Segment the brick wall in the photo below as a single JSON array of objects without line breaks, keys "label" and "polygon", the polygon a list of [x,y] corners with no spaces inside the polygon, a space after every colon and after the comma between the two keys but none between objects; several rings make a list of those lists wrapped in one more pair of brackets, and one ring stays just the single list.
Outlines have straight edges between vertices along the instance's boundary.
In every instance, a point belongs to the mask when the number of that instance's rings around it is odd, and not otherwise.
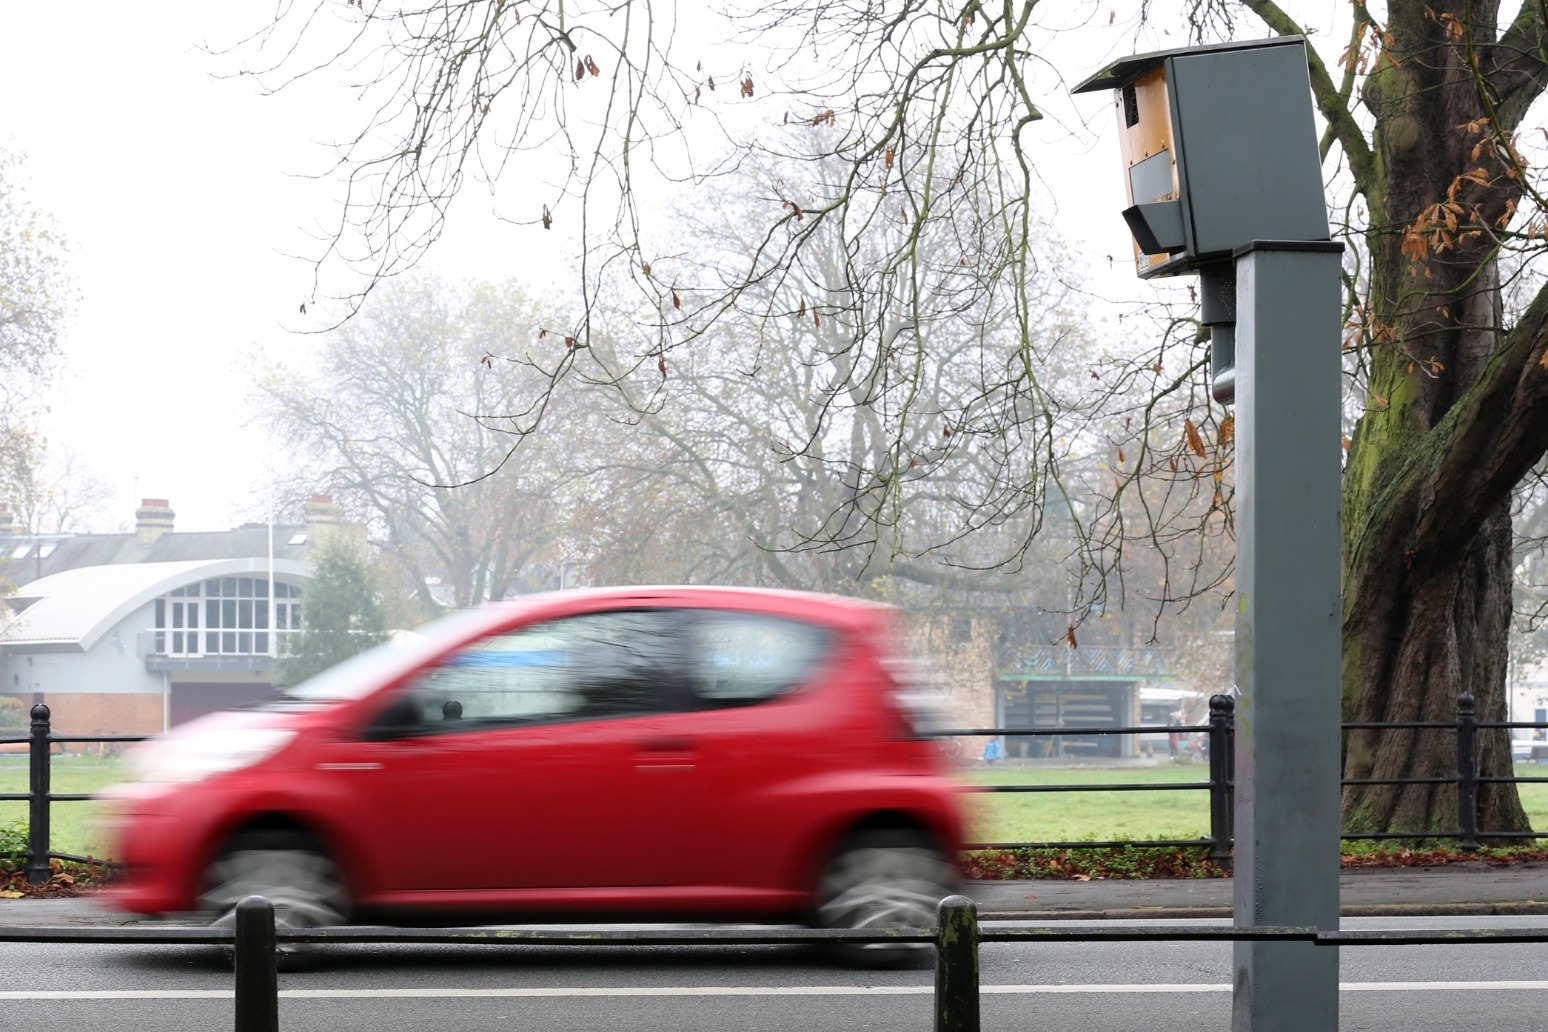
[{"label": "brick wall", "polygon": [[71,735],[122,734],[149,734],[162,732],[163,726],[163,696],[159,693],[118,694],[92,693],[42,693],[42,699],[35,699],[32,694],[7,694],[23,703],[24,712],[29,711],[35,701],[41,701],[50,707],[52,729],[55,734]]}]

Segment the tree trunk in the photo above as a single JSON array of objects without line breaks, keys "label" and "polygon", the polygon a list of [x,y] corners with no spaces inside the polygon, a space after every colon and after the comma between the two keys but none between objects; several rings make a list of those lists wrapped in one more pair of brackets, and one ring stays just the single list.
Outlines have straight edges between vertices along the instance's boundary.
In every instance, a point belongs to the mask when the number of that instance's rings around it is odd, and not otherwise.
[{"label": "tree trunk", "polygon": [[[1467,234],[1470,227],[1499,225],[1521,194],[1520,183],[1488,146],[1488,114],[1452,19],[1472,16],[1472,31],[1493,40],[1492,7],[1444,4],[1394,4],[1381,69],[1367,80],[1364,100],[1376,116],[1373,181],[1364,188],[1370,204],[1370,293],[1363,319],[1369,384],[1366,408],[1351,442],[1345,480],[1343,529],[1345,578],[1343,704],[1346,721],[1455,722],[1460,693],[1475,697],[1479,721],[1508,720],[1506,673],[1513,565],[1509,495],[1520,473],[1496,475],[1505,424],[1537,418],[1520,388],[1540,347],[1539,326],[1527,319],[1508,342],[1501,328],[1500,286],[1490,233]],[[1346,787],[1342,807],[1346,832],[1425,832],[1457,831],[1456,788],[1449,784],[1377,784]],[[1345,744],[1345,779],[1455,778],[1455,733],[1433,730],[1351,732]],[[1478,826],[1486,831],[1520,831],[1529,827],[1513,784],[1480,786]],[[1507,778],[1511,762],[1508,733],[1498,728],[1479,733],[1480,775]],[[1487,182],[1458,178],[1479,166],[1488,170]],[[1434,232],[1415,231],[1429,214]]]}]

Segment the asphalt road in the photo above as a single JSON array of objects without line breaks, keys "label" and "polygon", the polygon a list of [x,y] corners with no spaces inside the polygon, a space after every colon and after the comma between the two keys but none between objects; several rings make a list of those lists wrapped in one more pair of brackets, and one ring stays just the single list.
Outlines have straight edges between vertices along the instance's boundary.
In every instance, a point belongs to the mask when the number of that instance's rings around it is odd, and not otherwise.
[{"label": "asphalt road", "polygon": [[[851,1032],[858,1029],[929,1030],[932,1024],[931,971],[869,972],[836,969],[801,947],[642,948],[332,946],[305,971],[281,975],[280,1022],[286,1032],[338,1032],[520,1030],[651,1032],[734,1029],[749,1032]],[[1231,951],[1229,943],[1165,943],[1113,944],[986,944],[982,951],[983,1029],[1190,1032],[1229,1028]],[[0,1031],[79,1032],[84,1029],[173,1032],[232,1028],[231,975],[218,951],[209,947],[0,944]],[[1342,958],[1341,1027],[1345,1030],[1536,1030],[1548,1026],[1548,944],[1345,947]],[[1343,928],[1465,928],[1542,927],[1541,916],[1345,920]]]}]

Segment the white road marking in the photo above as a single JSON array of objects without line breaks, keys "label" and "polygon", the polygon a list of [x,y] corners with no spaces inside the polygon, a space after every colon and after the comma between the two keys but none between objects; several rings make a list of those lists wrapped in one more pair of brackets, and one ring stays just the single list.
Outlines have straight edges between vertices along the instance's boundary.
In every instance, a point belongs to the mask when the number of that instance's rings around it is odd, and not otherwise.
[{"label": "white road marking", "polygon": [[[286,999],[453,998],[674,997],[916,996],[934,994],[933,986],[799,986],[751,987],[583,987],[467,989],[454,988],[280,989],[279,996]],[[1230,983],[1206,984],[1133,984],[987,985],[980,987],[983,995],[1162,994],[1230,993]],[[233,999],[233,990],[104,990],[96,991],[0,991],[0,999],[16,1001]],[[1343,992],[1497,991],[1506,990],[1540,991],[1548,988],[1548,981],[1456,981],[1448,982],[1370,982],[1340,983]]]}]

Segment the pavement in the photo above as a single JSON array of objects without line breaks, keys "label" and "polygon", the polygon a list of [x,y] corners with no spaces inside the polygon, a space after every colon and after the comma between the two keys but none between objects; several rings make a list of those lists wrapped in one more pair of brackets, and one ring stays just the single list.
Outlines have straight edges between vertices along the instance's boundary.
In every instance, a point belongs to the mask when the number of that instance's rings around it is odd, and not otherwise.
[{"label": "pavement", "polygon": [[[1504,865],[1473,861],[1437,866],[1344,869],[1340,875],[1341,913],[1345,916],[1435,916],[1548,915],[1548,862],[1521,862]],[[1231,916],[1233,887],[1232,879],[973,881],[963,891],[975,901],[983,919],[1014,919],[1031,921],[1172,919]],[[105,926],[135,924],[138,919],[112,910],[98,899],[87,896],[67,899],[0,899],[0,928]]]}]

